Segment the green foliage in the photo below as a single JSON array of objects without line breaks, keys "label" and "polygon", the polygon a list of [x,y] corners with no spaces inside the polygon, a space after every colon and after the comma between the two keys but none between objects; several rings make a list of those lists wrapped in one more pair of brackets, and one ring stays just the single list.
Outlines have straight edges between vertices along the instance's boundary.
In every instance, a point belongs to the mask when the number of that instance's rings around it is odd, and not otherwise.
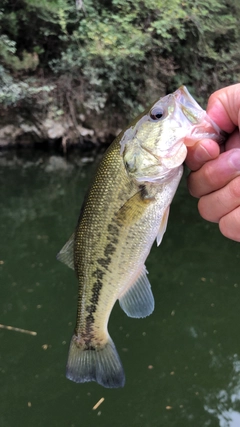
[{"label": "green foliage", "polygon": [[38,83],[41,79],[54,80],[58,89],[55,102],[60,104],[58,108],[68,108],[75,111],[75,115],[82,112],[89,114],[94,110],[98,114],[104,111],[114,116],[117,111],[129,121],[129,115],[135,115],[146,105],[167,90],[172,91],[181,84],[186,84],[194,95],[203,102],[214,89],[240,80],[239,55],[240,33],[239,27],[240,9],[238,0],[167,0],[87,0],[79,1],[75,4],[75,0],[18,0],[18,2],[2,0],[0,15],[0,57],[1,65],[0,74],[2,85],[0,102],[6,105],[16,104],[20,99],[33,97],[34,103],[38,93],[51,85]]},{"label": "green foliage", "polygon": [[172,84],[177,85],[183,82],[193,88],[193,92],[200,97],[206,97],[213,91],[224,85],[231,84],[240,80],[239,66],[239,47],[240,37],[238,21],[239,21],[239,12],[234,6],[223,0],[210,2],[202,0],[197,2],[191,1],[186,4],[187,18],[184,38],[176,48],[176,44],[172,50],[176,64],[178,64],[178,71],[172,80]]},{"label": "green foliage", "polygon": [[53,90],[55,86],[45,85],[39,86],[34,86],[35,80],[29,78],[24,81],[14,81],[10,74],[6,72],[2,66],[0,66],[0,103],[6,106],[12,105],[16,105],[20,101],[24,99],[27,100],[31,99],[38,94],[43,92],[47,93]]}]

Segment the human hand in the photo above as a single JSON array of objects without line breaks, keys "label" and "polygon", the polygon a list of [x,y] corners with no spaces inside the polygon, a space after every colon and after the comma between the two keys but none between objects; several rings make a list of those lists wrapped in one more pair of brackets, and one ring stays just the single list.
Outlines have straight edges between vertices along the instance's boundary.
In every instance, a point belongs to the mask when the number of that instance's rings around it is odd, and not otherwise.
[{"label": "human hand", "polygon": [[207,109],[208,114],[222,130],[229,134],[227,141],[220,147],[214,140],[206,139],[197,142],[194,146],[188,147],[188,154],[186,160],[186,164],[193,171],[189,174],[188,181],[188,187],[191,194],[195,197],[199,198],[198,207],[200,215],[206,220],[219,223],[219,229],[223,235],[233,240],[240,242],[240,136],[239,132],[240,124],[240,84],[236,84],[219,90],[213,93],[209,99]]}]

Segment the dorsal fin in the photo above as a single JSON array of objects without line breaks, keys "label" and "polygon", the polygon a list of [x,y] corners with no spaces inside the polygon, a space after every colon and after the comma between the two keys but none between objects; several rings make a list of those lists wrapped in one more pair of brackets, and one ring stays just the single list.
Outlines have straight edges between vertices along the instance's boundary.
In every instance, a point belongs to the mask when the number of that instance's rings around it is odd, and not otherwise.
[{"label": "dorsal fin", "polygon": [[74,237],[75,233],[73,233],[69,239],[57,255],[57,259],[65,264],[72,269],[74,269]]},{"label": "dorsal fin", "polygon": [[151,286],[149,281],[147,277],[146,267],[144,266],[139,276],[133,285],[129,288],[121,295],[119,299],[119,303],[124,312],[130,317],[139,318],[145,317],[149,315],[153,312],[154,308],[154,298],[151,290]]}]

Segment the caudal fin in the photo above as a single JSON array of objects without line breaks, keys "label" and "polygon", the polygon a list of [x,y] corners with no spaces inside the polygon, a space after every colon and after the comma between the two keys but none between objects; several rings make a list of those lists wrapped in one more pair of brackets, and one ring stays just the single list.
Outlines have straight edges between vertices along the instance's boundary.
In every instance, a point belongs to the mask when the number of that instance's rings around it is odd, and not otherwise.
[{"label": "caudal fin", "polygon": [[114,344],[110,337],[104,347],[97,349],[90,347],[90,349],[83,349],[79,347],[76,336],[73,336],[70,345],[66,373],[67,378],[75,382],[80,383],[92,381],[96,381],[101,385],[108,388],[116,388],[123,387],[125,382],[125,377],[122,365],[118,354]]}]

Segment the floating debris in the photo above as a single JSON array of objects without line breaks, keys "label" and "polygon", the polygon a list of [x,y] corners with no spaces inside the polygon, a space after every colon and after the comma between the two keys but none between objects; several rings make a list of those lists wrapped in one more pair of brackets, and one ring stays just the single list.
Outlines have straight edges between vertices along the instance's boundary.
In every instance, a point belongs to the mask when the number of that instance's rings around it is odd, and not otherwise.
[{"label": "floating debris", "polygon": [[0,325],[0,329],[4,329],[11,330],[17,332],[23,333],[35,336],[37,335],[37,332],[23,329],[21,328],[14,327],[1,324]]},{"label": "floating debris", "polygon": [[95,410],[104,402],[105,398],[103,396],[100,400],[99,398],[99,401],[94,405],[92,409]]},{"label": "floating debris", "polygon": [[45,350],[46,350],[50,347],[49,346],[48,344],[44,344],[43,346],[42,344],[42,349]]}]

